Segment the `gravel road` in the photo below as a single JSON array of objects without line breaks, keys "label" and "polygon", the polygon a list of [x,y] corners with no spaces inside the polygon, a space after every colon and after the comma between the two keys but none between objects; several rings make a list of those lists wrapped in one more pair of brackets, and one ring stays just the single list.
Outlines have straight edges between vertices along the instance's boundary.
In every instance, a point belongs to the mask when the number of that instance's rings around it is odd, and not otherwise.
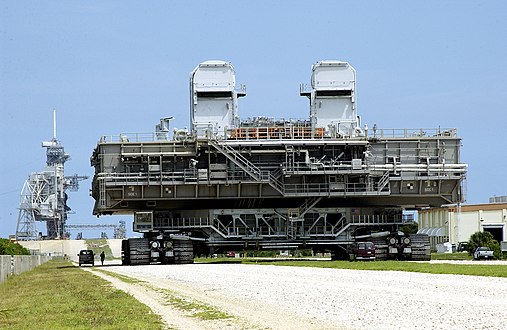
[{"label": "gravel road", "polygon": [[[507,279],[501,278],[452,275],[436,275],[420,273],[365,271],[258,265],[224,264],[192,264],[188,265],[154,265],[129,267],[109,266],[105,269],[147,281],[152,287],[169,289],[184,297],[212,305],[235,316],[238,322],[227,322],[227,328],[317,329],[504,329],[507,322]],[[203,324],[194,326],[211,329],[224,327],[223,323],[216,325]],[[184,324],[179,325],[174,322],[170,326],[184,328]]]}]

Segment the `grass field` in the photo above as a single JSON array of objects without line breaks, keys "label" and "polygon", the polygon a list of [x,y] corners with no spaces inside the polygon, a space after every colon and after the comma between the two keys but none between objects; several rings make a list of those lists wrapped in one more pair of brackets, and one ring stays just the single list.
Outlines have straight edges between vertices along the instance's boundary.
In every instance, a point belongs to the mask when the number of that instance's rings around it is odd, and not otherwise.
[{"label": "grass field", "polygon": [[74,266],[68,261],[51,261],[31,271],[13,277],[0,285],[0,329],[162,329],[163,325],[159,317],[152,313],[150,309],[123,291],[113,288],[108,282]]},{"label": "grass field", "polygon": [[275,260],[267,259],[236,259],[221,258],[217,259],[196,259],[196,262],[223,263],[233,263],[256,264],[289,266],[347,269],[385,271],[398,271],[415,272],[437,274],[446,274],[469,275],[482,276],[507,277],[507,266],[503,265],[489,265],[485,263],[470,265],[448,264],[432,264],[425,262],[389,261],[361,262],[338,261],[320,260],[290,260],[286,261],[282,259]]}]

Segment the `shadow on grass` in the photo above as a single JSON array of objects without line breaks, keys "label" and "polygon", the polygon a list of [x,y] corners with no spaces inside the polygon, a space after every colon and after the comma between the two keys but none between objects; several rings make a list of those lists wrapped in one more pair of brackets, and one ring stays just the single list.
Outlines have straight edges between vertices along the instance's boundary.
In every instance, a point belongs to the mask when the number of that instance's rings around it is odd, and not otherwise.
[{"label": "shadow on grass", "polygon": [[77,266],[71,265],[66,265],[64,266],[57,266],[56,269],[63,269],[74,268]]},{"label": "shadow on grass", "polygon": [[87,264],[81,265],[80,267],[77,263],[70,265],[56,267],[59,269],[72,268],[104,268],[111,267],[122,266],[120,263],[116,264],[104,264],[106,265],[95,264],[94,266]]}]

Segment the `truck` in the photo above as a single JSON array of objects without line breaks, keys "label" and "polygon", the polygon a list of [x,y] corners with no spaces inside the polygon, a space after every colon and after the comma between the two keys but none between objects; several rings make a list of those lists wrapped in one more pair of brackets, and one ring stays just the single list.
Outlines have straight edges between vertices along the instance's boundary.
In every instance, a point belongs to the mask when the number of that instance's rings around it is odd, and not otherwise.
[{"label": "truck", "polygon": [[80,267],[84,264],[90,264],[93,266],[94,266],[94,262],[95,256],[93,250],[81,250],[77,256],[78,256],[78,262]]},{"label": "truck", "polygon": [[487,259],[493,259],[494,255],[494,251],[492,251],[489,247],[481,246],[482,247],[477,247],[473,255],[474,260]]},{"label": "truck", "polygon": [[[301,84],[299,94],[309,100],[309,117],[301,119],[274,118],[265,116],[240,119],[238,108],[239,99],[246,96],[246,86],[237,84],[232,63],[224,61],[204,61],[190,73],[190,127],[186,129],[170,128],[171,117],[161,118],[153,133],[123,133],[114,136],[103,135],[91,155],[91,164],[95,170],[91,192],[95,202],[93,213],[98,216],[114,214],[133,214],[133,232],[142,233],[143,237],[126,239],[122,245],[122,263],[126,265],[157,263],[192,263],[194,256],[257,249],[278,250],[311,249],[317,253],[330,253],[333,259],[347,259],[358,242],[373,242],[376,259],[430,260],[429,236],[421,234],[406,234],[399,229],[407,223],[405,211],[463,202],[462,185],[468,166],[460,162],[460,139],[455,128],[413,129],[386,129],[361,123],[356,104],[356,71],[349,63],[335,60],[322,60],[312,65],[311,84]],[[289,109],[269,109],[269,113],[278,113]]]},{"label": "truck", "polygon": [[375,252],[375,246],[372,242],[366,241],[368,242],[356,242],[355,247],[351,254],[351,260],[368,260],[372,261],[376,259]]}]

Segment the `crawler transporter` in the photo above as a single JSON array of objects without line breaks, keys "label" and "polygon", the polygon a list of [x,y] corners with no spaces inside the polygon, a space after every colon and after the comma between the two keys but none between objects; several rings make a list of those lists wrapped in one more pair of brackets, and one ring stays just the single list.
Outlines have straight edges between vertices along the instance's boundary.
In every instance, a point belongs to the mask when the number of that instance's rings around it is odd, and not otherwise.
[{"label": "crawler transporter", "polygon": [[384,129],[361,124],[356,107],[356,72],[349,63],[338,61],[319,61],[312,66],[311,85],[301,84],[300,95],[309,98],[309,118],[296,120],[259,117],[241,120],[238,111],[238,99],[247,95],[245,87],[236,83],[232,64],[222,61],[207,61],[198,65],[190,75],[190,129],[169,131],[170,118],[162,118],[153,134],[121,134],[117,136],[103,136],[93,152],[91,163],[95,170],[91,193],[95,200],[94,215],[134,214],[133,231],[143,233],[144,238],[123,240],[122,264],[175,263],[190,263],[195,255],[254,249],[311,249],[315,252],[330,251],[333,259],[344,259],[359,240],[375,243],[377,260],[389,259],[426,260],[430,258],[429,241],[427,235],[406,235],[398,229],[406,223],[403,214],[404,210],[462,202],[462,184],[468,167],[459,161],[461,140],[454,129]]}]

